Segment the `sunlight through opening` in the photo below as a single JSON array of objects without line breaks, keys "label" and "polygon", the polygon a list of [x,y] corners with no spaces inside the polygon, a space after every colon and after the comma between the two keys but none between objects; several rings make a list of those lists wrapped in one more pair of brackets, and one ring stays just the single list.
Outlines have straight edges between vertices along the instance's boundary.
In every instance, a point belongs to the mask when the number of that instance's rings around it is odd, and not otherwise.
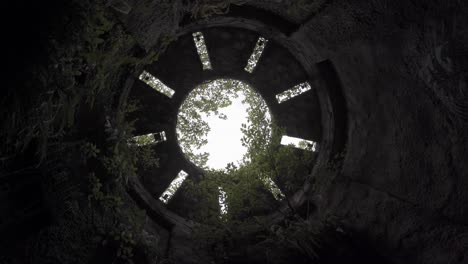
[{"label": "sunlight through opening", "polygon": [[130,141],[130,143],[135,144],[138,146],[144,146],[152,144],[155,144],[166,141],[167,140],[166,136],[165,131],[161,131],[163,132],[156,133],[152,133],[144,135],[137,136],[133,137]]},{"label": "sunlight through opening", "polygon": [[[250,109],[254,108],[253,105],[261,105],[266,108],[266,104],[260,96],[246,84],[237,80],[223,79],[217,80],[205,83],[195,88],[189,95],[182,105],[179,112],[177,123],[177,135],[179,144],[182,150],[189,160],[199,167],[206,169],[224,169],[230,163],[237,165],[241,164],[247,151],[247,145],[242,143],[243,131],[250,129],[248,120]],[[270,117],[268,112],[268,116],[260,117],[266,121],[270,122]]]},{"label": "sunlight through opening", "polygon": [[173,180],[169,186],[160,197],[159,200],[160,200],[164,203],[167,204],[177,191],[180,188],[187,177],[189,175],[183,170],[178,173],[177,177]]},{"label": "sunlight through opening", "polygon": [[312,89],[309,83],[307,82],[294,86],[293,88],[281,93],[275,96],[278,102],[278,103],[282,103],[300,95]]},{"label": "sunlight through opening", "polygon": [[223,189],[222,187],[218,187],[219,194],[218,198],[218,202],[220,207],[220,211],[221,215],[223,215],[227,214],[228,210],[227,201],[226,203],[227,198],[227,194]]},{"label": "sunlight through opening", "polygon": [[245,66],[245,71],[252,73],[256,67],[259,60],[265,48],[268,41],[268,40],[262,37],[259,37],[259,38],[254,49],[254,50],[249,59],[246,68]]},{"label": "sunlight through opening", "polygon": [[318,144],[316,142],[308,140],[292,137],[287,136],[283,136],[281,141],[281,145],[285,145],[286,146],[290,145],[296,148],[314,152],[317,152],[318,148]]},{"label": "sunlight through opening", "polygon": [[157,91],[165,95],[170,98],[172,98],[175,93],[176,92],[172,89],[168,87],[158,79],[149,73],[145,71],[143,71],[141,75],[140,74],[139,79]]},{"label": "sunlight through opening", "polygon": [[262,180],[265,186],[273,195],[276,200],[282,200],[285,196],[282,191],[281,191],[277,185],[271,178],[268,177]]},{"label": "sunlight through opening", "polygon": [[203,70],[211,70],[212,68],[207,48],[204,37],[202,33],[203,32],[196,32],[192,34],[193,36],[198,55],[199,55],[201,62],[202,62]]}]

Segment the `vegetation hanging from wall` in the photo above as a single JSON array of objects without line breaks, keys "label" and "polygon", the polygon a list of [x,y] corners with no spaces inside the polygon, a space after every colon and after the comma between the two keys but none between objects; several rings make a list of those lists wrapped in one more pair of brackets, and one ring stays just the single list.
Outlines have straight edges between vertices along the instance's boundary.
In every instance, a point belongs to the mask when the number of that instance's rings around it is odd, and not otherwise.
[{"label": "vegetation hanging from wall", "polygon": [[[21,171],[33,170],[43,175],[40,180],[45,191],[45,198],[51,217],[51,224],[22,244],[28,253],[20,254],[19,258],[34,259],[35,263],[92,263],[95,258],[106,257],[121,263],[132,262],[136,248],[147,248],[145,255],[163,255],[160,249],[150,247],[151,239],[143,236],[146,217],[125,191],[127,178],[135,177],[137,165],[157,166],[157,156],[151,148],[127,144],[133,133],[133,123],[126,118],[127,114],[135,110],[137,103],[128,101],[128,89],[123,85],[122,77],[158,58],[155,52],[145,56],[137,56],[134,39],[127,34],[103,1],[73,1],[63,13],[57,14],[67,27],[48,36],[46,46],[48,59],[31,66],[32,71],[25,75],[22,83],[17,83],[22,89],[10,89],[9,101],[1,102],[10,107],[8,113],[2,113],[0,158],[2,177],[22,177]],[[2,261],[15,263],[25,261],[6,254]],[[27,159],[26,164],[17,161]]]},{"label": "vegetation hanging from wall", "polygon": [[[139,104],[128,100],[128,91],[123,84],[123,76],[140,70],[143,66],[155,60],[173,38],[165,36],[156,51],[146,56],[138,56],[139,52],[134,39],[126,32],[106,6],[104,1],[73,1],[71,9],[61,15],[67,28],[47,40],[48,60],[37,65],[22,85],[34,95],[28,104],[23,103],[24,94],[3,99],[2,104],[11,106],[8,113],[2,113],[0,137],[2,145],[0,149],[1,171],[8,175],[22,174],[15,164],[17,159],[28,158],[30,167],[41,172],[47,202],[51,210],[52,223],[37,234],[27,240],[25,259],[34,259],[36,263],[101,263],[102,259],[120,263],[131,263],[135,261],[137,253],[152,262],[162,261],[165,254],[159,247],[158,241],[144,232],[147,216],[128,195],[125,188],[129,178],[135,177],[138,166],[157,166],[157,154],[149,147],[127,144],[133,136],[133,123],[125,117],[136,110]],[[310,157],[297,155],[292,148],[279,148],[274,130],[265,117],[267,108],[253,96],[247,98],[253,106],[249,111],[250,124],[246,124],[243,130],[245,137],[242,142],[248,147],[248,165],[240,167],[232,165],[222,171],[210,172],[200,184],[185,187],[195,196],[205,193],[206,203],[193,218],[203,224],[196,235],[202,241],[207,238],[202,229],[211,226],[213,233],[220,235],[199,245],[206,246],[215,244],[222,255],[233,247],[220,248],[237,226],[240,239],[253,234],[265,233],[265,224],[252,216],[253,211],[266,206],[270,208],[277,202],[259,189],[265,189],[266,178],[283,177],[290,194],[304,182],[302,175],[288,175],[300,166],[306,175],[310,168]],[[225,0],[211,5],[198,0],[191,13],[195,17],[205,17],[226,11],[229,6]],[[221,186],[226,193],[227,213],[220,217],[218,203],[215,210],[209,210],[212,199],[219,199],[206,194],[212,187],[217,189]],[[201,106],[216,114],[215,108],[229,102],[221,100],[215,104]],[[16,263],[7,254],[2,261]],[[271,144],[263,144],[272,135]],[[66,16],[70,13],[74,14],[71,21]],[[180,6],[182,11],[190,6]],[[196,117],[187,117],[193,121]]]},{"label": "vegetation hanging from wall", "polygon": [[[196,88],[184,102],[179,113],[178,130],[179,142],[188,158],[196,164],[205,169],[204,179],[199,182],[186,181],[182,188],[177,190],[197,202],[191,206],[189,218],[199,224],[194,235],[194,240],[203,252],[213,250],[216,263],[228,263],[236,252],[252,247],[261,247],[268,244],[274,248],[286,244],[295,249],[298,256],[310,261],[316,258],[321,245],[322,233],[330,226],[317,223],[313,224],[300,216],[295,210],[284,218],[292,217],[293,221],[285,222],[280,221],[275,230],[271,229],[272,222],[268,215],[282,203],[278,200],[286,199],[279,189],[272,189],[271,183],[280,182],[287,197],[292,196],[305,182],[313,167],[315,153],[307,151],[299,151],[291,146],[282,146],[280,142],[284,131],[272,122],[267,105],[259,95],[239,81],[229,80],[215,80]],[[221,109],[231,104],[231,100],[237,96],[240,90],[246,95],[244,101],[247,106],[247,123],[243,124],[241,130],[243,134],[241,142],[248,149],[241,163],[231,163],[224,169],[213,169],[206,165],[208,153],[201,153],[201,158],[197,156],[196,151],[210,140],[207,136],[210,126],[202,117],[206,113],[216,115],[223,120],[230,117],[223,115]],[[294,228],[316,240],[299,242],[284,237]],[[309,212],[305,212],[306,219]],[[303,242],[301,246],[296,245]],[[271,263],[275,263],[272,258]]]}]

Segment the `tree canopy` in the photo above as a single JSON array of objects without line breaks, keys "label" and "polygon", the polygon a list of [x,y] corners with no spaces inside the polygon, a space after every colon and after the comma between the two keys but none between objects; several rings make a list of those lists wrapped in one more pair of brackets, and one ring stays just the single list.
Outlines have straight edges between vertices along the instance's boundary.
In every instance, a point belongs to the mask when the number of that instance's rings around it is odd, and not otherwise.
[{"label": "tree canopy", "polygon": [[[274,123],[266,103],[258,93],[243,82],[227,79],[221,79],[204,83],[193,90],[182,105],[179,114],[177,128],[178,139],[182,149],[189,159],[197,165],[205,170],[204,180],[200,183],[191,185],[187,190],[201,201],[198,216],[193,216],[199,220],[212,218],[217,219],[221,212],[217,202],[220,194],[219,187],[225,194],[223,201],[227,210],[223,214],[224,219],[233,219],[262,212],[271,211],[277,204],[277,200],[284,198],[284,193],[290,194],[303,184],[305,177],[311,169],[314,154],[297,150],[289,146],[281,146],[280,142],[284,131]],[[237,98],[241,92],[244,96],[243,102],[247,107],[247,119],[240,129],[243,135],[240,142],[247,150],[240,164],[229,163],[225,169],[215,170],[206,165],[209,154],[198,150],[209,141],[208,134],[210,126],[203,118],[214,115],[222,119],[230,118],[222,113],[222,109],[232,104],[232,99]],[[281,183],[281,189],[277,186],[276,182]],[[207,217],[207,212],[213,215]]]},{"label": "tree canopy", "polygon": [[[242,131],[247,137],[242,138],[242,143],[245,147],[264,145],[270,133],[269,130],[271,119],[266,104],[260,96],[246,84],[240,81],[229,79],[220,79],[204,83],[197,87],[191,92],[182,105],[179,111],[177,126],[177,135],[179,143],[183,151],[191,162],[202,168],[208,169],[207,164],[209,153],[200,151],[201,147],[208,143],[208,134],[210,130],[210,126],[206,120],[208,116],[216,116],[225,120],[229,118],[221,110],[231,105],[234,98],[238,98],[242,94],[244,97],[243,104],[247,104],[247,111],[248,117],[246,123],[242,125]],[[245,160],[250,157],[244,157]]]}]

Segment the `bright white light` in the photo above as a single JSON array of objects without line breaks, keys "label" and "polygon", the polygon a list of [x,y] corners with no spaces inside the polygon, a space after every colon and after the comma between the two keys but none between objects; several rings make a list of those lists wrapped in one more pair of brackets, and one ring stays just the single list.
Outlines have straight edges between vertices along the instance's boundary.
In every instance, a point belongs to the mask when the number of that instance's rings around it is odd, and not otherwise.
[{"label": "bright white light", "polygon": [[184,171],[180,171],[176,178],[173,180],[169,186],[159,198],[162,202],[167,204],[173,196],[181,186],[187,177],[189,175]]},{"label": "bright white light", "polygon": [[268,177],[263,180],[264,185],[267,187],[267,188],[273,195],[276,200],[282,200],[285,196],[283,193],[276,184],[271,178]]},{"label": "bright white light", "polygon": [[208,143],[200,148],[199,152],[206,152],[210,154],[208,159],[207,166],[214,169],[224,169],[230,162],[239,162],[247,151],[246,147],[242,146],[241,141],[243,134],[241,131],[241,127],[242,123],[247,123],[247,105],[242,103],[242,100],[246,97],[240,92],[238,98],[232,98],[232,105],[219,110],[228,117],[227,120],[223,120],[213,115],[203,118],[209,125],[211,130],[207,133]]},{"label": "bright white light", "polygon": [[281,141],[281,145],[292,145],[296,148],[316,152],[318,147],[316,142],[288,136],[283,136]]},{"label": "bright white light", "polygon": [[[258,119],[265,124],[271,121],[266,104],[261,97],[246,84],[237,80],[219,79],[201,85],[195,88],[182,105],[179,112],[176,132],[181,149],[194,164],[202,168],[220,170],[225,169],[228,164],[232,163],[238,166],[246,162],[247,147],[243,145],[244,131],[251,131],[256,128],[252,126],[252,120]],[[262,127],[262,131],[257,133],[266,133],[268,129]]]},{"label": "bright white light", "polygon": [[156,133],[152,133],[144,135],[137,136],[133,137],[130,141],[130,143],[133,143],[139,146],[143,146],[151,144],[156,144],[167,140],[166,137],[165,131],[161,131],[163,132]]},{"label": "bright white light", "polygon": [[145,71],[143,71],[139,77],[140,81],[141,80],[157,91],[165,95],[170,98],[175,94],[175,91],[167,86],[158,79],[149,73]]},{"label": "bright white light", "polygon": [[226,201],[227,197],[227,193],[221,188],[223,187],[218,187],[219,193],[218,200],[220,208],[221,215],[227,214],[228,210],[227,202]]},{"label": "bright white light", "polygon": [[268,40],[262,37],[259,37],[259,38],[254,49],[254,50],[249,59],[246,68],[245,66],[245,71],[252,73],[256,67],[259,60],[261,56],[268,41]]},{"label": "bright white light", "polygon": [[311,90],[311,87],[309,83],[307,82],[294,86],[293,88],[292,88],[288,90],[277,95],[276,96],[278,103],[281,103],[291,99],[297,96],[310,90]]},{"label": "bright white light", "polygon": [[203,70],[210,70],[213,68],[212,67],[209,56],[205,41],[202,32],[196,32],[192,34],[193,36],[196,48],[201,61],[202,62]]}]

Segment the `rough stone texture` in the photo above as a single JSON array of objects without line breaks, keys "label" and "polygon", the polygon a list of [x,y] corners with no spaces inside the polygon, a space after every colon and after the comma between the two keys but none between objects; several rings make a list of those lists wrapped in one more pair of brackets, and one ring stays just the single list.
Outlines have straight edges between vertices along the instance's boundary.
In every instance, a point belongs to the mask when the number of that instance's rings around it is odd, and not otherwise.
[{"label": "rough stone texture", "polygon": [[[306,21],[289,39],[277,32],[276,42],[286,46],[293,57],[301,63],[307,76],[324,77],[314,64],[327,59],[334,66],[345,96],[348,123],[344,126],[348,139],[343,159],[329,160],[329,155],[322,154],[312,178],[314,184],[305,186],[303,191],[292,199],[296,204],[303,203],[306,192],[317,205],[317,216],[336,215],[341,219],[344,226],[370,240],[377,249],[395,263],[467,263],[468,259],[468,171],[467,75],[467,4],[461,1],[417,1],[362,0],[358,1],[332,1],[315,16]],[[231,25],[253,29],[265,35],[276,35],[271,31],[258,28],[258,24],[248,21],[231,20]],[[335,154],[327,142],[337,134],[323,127],[322,142],[328,154]],[[217,47],[209,45],[209,51],[215,53],[224,46],[235,46],[228,39],[237,37],[226,35]],[[221,74],[199,72],[191,70],[197,80],[226,76],[227,72]],[[235,56],[212,57],[215,65],[222,65],[224,61],[241,59]],[[244,73],[231,74],[235,77],[253,84],[256,80],[249,80]],[[322,112],[321,122],[325,125],[329,111]],[[177,43],[190,42],[190,38],[182,37]],[[245,47],[239,44],[239,51],[232,54],[241,54]],[[264,93],[265,98],[273,101],[272,94]],[[301,70],[290,70],[291,74],[301,74]],[[320,103],[323,104],[322,92],[318,90]],[[192,57],[187,65],[195,63],[196,57]],[[173,86],[182,89],[187,89],[188,85]],[[207,32],[207,42],[212,44],[211,37]],[[254,43],[253,34],[246,42]],[[175,61],[168,54],[167,62]],[[298,20],[289,16],[289,21]]]},{"label": "rough stone texture", "polygon": [[157,242],[155,246],[159,246],[171,255],[176,263],[208,263],[206,257],[202,254],[195,252],[196,244],[195,246],[190,238],[195,224],[170,211],[149,193],[141,184],[137,179],[132,179],[129,185],[129,192],[145,211],[150,218],[145,227],[146,236],[153,236]]},{"label": "rough stone texture", "polygon": [[167,136],[167,142],[158,148],[157,153],[162,153],[160,168],[139,172],[143,182],[154,196],[160,195],[181,169],[196,179],[200,172],[190,162],[186,160],[178,145],[175,130],[178,107],[182,104],[189,92],[204,81],[222,78],[230,78],[240,80],[249,84],[262,95],[280,126],[285,127],[288,135],[316,141],[320,141],[321,135],[321,113],[318,97],[315,88],[301,96],[281,104],[276,101],[275,95],[305,81],[309,81],[314,86],[317,82],[312,82],[307,74],[287,49],[278,44],[273,40],[269,41],[265,50],[253,73],[248,73],[244,69],[259,37],[258,33],[243,29],[231,27],[218,27],[202,29],[213,69],[204,71],[195,47],[192,34],[188,33],[180,37],[168,47],[166,51],[157,62],[145,69],[175,91],[174,97],[169,98],[160,94],[137,79],[131,93],[131,97],[140,101],[143,110],[134,114],[138,119],[136,126],[136,134],[165,131]]},{"label": "rough stone texture", "polygon": [[[349,227],[365,233],[377,242],[382,252],[399,263],[465,263],[468,259],[468,209],[465,204],[468,199],[467,124],[462,115],[447,106],[446,97],[457,98],[455,94],[463,91],[445,90],[454,87],[444,83],[459,83],[461,87],[466,87],[466,64],[462,57],[450,56],[450,52],[440,53],[441,48],[462,54],[466,47],[461,47],[456,37],[467,30],[461,15],[467,12],[466,4],[444,4],[434,1],[423,3],[410,2],[406,3],[385,1],[342,1],[334,3],[303,26],[292,38],[300,42],[303,47],[304,56],[318,60],[329,59],[335,66],[345,91],[349,119],[348,142],[342,170],[326,191],[317,191],[315,199],[323,212],[339,215]],[[434,65],[453,61],[454,70],[433,70]],[[323,171],[317,170],[315,176],[319,178],[329,176]],[[448,24],[452,25],[457,30],[447,29]],[[428,57],[432,64],[428,69]]]},{"label": "rough stone texture", "polygon": [[[190,12],[195,4],[203,3],[203,1],[191,1],[175,0],[171,1],[157,0],[110,0],[108,5],[119,13],[120,18],[130,31],[145,49],[150,50],[157,44],[161,37],[171,35],[197,19]],[[309,18],[322,10],[328,5],[329,0],[306,0],[302,1],[290,0],[230,0],[231,5],[228,10],[227,16],[239,18],[245,18],[244,22],[259,21],[273,26],[277,29],[288,35],[292,32],[301,24]],[[209,19],[220,16],[225,18],[226,14],[212,14]],[[228,2],[224,0],[211,1],[214,3]],[[199,22],[207,19],[198,19]],[[210,3],[210,0],[204,3]]]},{"label": "rough stone texture", "polygon": [[140,45],[147,50],[151,50],[162,38],[171,34],[178,28],[179,21],[181,20],[184,12],[182,0],[169,1],[153,0],[129,0],[127,3],[131,8],[128,14],[119,16],[121,19],[135,38],[139,41]]},{"label": "rough stone texture", "polygon": [[258,7],[276,14],[288,20],[298,24],[302,23],[304,21],[324,8],[329,1],[327,0],[302,0],[304,1],[296,0],[255,0],[247,3],[247,5]]}]

